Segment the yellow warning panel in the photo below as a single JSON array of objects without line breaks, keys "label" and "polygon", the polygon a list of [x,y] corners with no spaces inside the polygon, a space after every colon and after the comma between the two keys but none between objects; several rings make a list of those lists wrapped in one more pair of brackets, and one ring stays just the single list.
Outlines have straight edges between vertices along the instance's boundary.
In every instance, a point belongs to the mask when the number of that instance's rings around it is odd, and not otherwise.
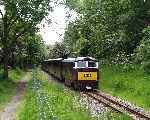
[{"label": "yellow warning panel", "polygon": [[97,80],[97,72],[78,72],[78,80]]}]

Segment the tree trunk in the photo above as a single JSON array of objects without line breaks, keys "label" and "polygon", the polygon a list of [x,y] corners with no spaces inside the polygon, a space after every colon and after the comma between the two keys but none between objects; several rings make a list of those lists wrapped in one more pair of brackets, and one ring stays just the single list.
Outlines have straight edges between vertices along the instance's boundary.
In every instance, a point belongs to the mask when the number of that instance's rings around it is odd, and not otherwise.
[{"label": "tree trunk", "polygon": [[3,50],[4,56],[3,63],[4,67],[3,65],[4,69],[4,78],[7,79],[8,79],[8,68],[9,54],[9,48],[8,33],[8,22],[7,15],[7,11],[6,9],[5,14],[3,20],[4,30],[2,40]]},{"label": "tree trunk", "polygon": [[4,62],[4,78],[7,79],[8,79],[8,62]]},{"label": "tree trunk", "polygon": [[8,79],[8,68],[9,58],[9,54],[8,50],[9,52],[8,48],[5,48],[4,51],[4,59],[3,63],[4,67],[4,78],[7,79]]}]

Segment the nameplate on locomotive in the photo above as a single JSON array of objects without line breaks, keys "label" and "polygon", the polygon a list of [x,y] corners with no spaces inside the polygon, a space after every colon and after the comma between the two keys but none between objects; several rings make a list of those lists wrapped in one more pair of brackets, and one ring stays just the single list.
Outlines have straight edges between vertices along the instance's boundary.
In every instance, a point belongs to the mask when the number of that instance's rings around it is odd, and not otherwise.
[{"label": "nameplate on locomotive", "polygon": [[78,80],[97,80],[97,72],[78,72]]}]

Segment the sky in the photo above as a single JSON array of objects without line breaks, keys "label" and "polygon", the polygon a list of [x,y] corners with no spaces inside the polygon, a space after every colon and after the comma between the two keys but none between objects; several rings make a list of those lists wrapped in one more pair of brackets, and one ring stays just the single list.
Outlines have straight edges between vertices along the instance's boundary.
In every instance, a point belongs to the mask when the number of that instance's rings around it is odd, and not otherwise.
[{"label": "sky", "polygon": [[[50,21],[53,22],[49,25],[45,23],[45,22],[44,20],[41,24],[40,34],[42,35],[43,39],[46,43],[47,44],[49,44],[54,45],[56,41],[59,42],[61,42],[64,36],[65,29],[68,23],[76,18],[77,15],[76,14],[74,11],[69,11],[69,10],[67,7],[66,9],[64,5],[60,5],[56,7],[55,7],[53,12],[50,12],[48,18],[52,20]],[[70,15],[71,13],[71,18],[68,20],[66,16],[68,15],[68,10]],[[42,27],[43,25],[44,23],[44,28]]]},{"label": "sky", "polygon": [[[2,5],[0,5],[0,9],[2,12],[3,14],[4,12],[4,6]],[[0,17],[1,17],[1,16],[0,15]]]}]

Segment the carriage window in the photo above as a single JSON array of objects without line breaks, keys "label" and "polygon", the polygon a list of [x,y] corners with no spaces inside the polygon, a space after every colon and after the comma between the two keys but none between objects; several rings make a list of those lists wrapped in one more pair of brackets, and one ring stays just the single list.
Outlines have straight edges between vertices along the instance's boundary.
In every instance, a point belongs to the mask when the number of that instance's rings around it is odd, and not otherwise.
[{"label": "carriage window", "polygon": [[77,67],[86,67],[86,61],[80,61],[78,62],[77,63]]},{"label": "carriage window", "polygon": [[88,67],[96,67],[96,62],[88,62]]}]

